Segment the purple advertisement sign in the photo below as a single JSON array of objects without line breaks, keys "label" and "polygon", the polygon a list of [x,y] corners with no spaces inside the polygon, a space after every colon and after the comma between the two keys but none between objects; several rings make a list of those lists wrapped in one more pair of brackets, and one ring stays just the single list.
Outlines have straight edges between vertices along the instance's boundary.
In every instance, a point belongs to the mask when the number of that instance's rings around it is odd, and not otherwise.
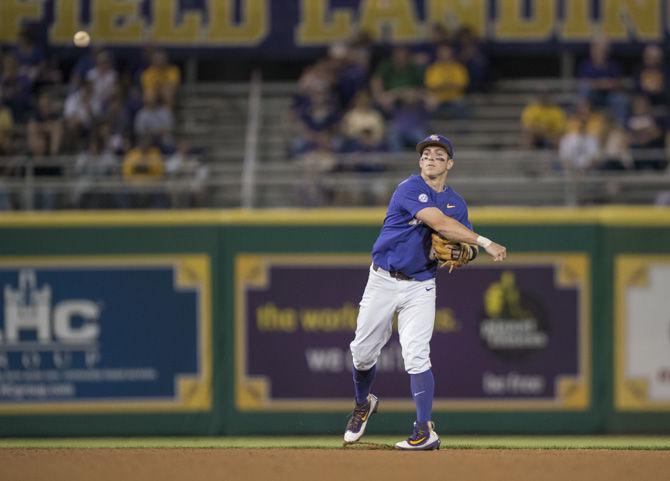
[{"label": "purple advertisement sign", "polygon": [[[579,410],[588,408],[590,400],[590,313],[588,285],[589,261],[587,255],[557,253],[540,255],[517,255],[509,262],[498,264],[479,262],[450,274],[445,270],[439,270],[437,281],[437,312],[431,347],[431,360],[435,378],[436,410],[552,409]],[[353,394],[349,345],[354,335],[359,302],[368,276],[369,260],[367,256],[328,255],[316,257],[246,255],[237,257],[236,279],[237,287],[236,330],[237,368],[237,406],[243,410],[267,410],[332,409],[350,405]],[[378,361],[374,391],[384,398],[386,408],[404,410],[412,407],[398,336],[395,332]]]}]

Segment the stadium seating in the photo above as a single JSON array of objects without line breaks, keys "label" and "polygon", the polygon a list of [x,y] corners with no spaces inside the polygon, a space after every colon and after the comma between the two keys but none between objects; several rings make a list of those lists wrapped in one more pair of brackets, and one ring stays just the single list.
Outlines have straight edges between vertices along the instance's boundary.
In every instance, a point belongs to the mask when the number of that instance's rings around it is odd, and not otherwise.
[{"label": "stadium seating", "polygon": [[[507,79],[496,82],[489,93],[471,95],[472,118],[466,121],[434,120],[432,130],[450,136],[455,142],[457,163],[449,182],[474,205],[574,205],[609,203],[653,203],[660,192],[670,190],[670,176],[638,172],[593,172],[579,178],[572,178],[559,171],[555,152],[550,150],[526,150],[519,148],[520,135],[519,120],[522,108],[539,88],[549,89],[560,104],[568,105],[575,100],[576,82],[570,79]],[[176,112],[178,138],[187,138],[202,152],[201,159],[209,168],[207,207],[237,207],[241,205],[241,182],[247,137],[250,84],[197,83],[183,86]],[[300,200],[300,193],[306,186],[303,163],[289,156],[288,113],[295,84],[291,82],[265,82],[261,87],[260,128],[256,139],[258,156],[254,174],[253,205],[257,207],[284,207],[304,205]],[[340,155],[338,162],[344,165],[361,159],[361,155],[372,156],[385,167],[376,172],[356,172],[346,169],[320,174],[317,188],[329,193],[319,205],[375,205],[383,202],[385,193],[390,193],[398,182],[414,170],[415,153],[385,154]],[[46,181],[50,187],[65,193],[77,182],[70,174],[74,159],[64,156],[46,161],[65,164],[65,178]],[[26,190],[45,183],[23,178],[4,182],[5,189],[24,199],[20,208],[30,208]],[[120,178],[99,179],[97,186],[102,190],[117,191],[124,186]],[[179,179],[172,179],[165,188],[175,190],[182,188]],[[374,198],[364,196],[372,188],[379,194]],[[7,158],[6,162],[21,163],[21,158]]]}]

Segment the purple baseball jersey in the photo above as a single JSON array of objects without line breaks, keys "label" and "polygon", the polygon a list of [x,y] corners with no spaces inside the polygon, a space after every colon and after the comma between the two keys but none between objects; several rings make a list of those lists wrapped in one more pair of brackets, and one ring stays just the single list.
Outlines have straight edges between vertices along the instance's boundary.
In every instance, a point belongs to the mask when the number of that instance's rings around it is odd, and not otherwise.
[{"label": "purple baseball jersey", "polygon": [[460,222],[472,230],[472,226],[469,221],[467,204],[459,194],[447,185],[442,192],[435,192],[423,179],[420,175],[413,175],[399,184],[391,198],[381,231],[373,247],[372,254],[373,262],[388,271],[398,271],[416,280],[421,281],[436,277],[437,263],[429,258],[432,229],[415,218],[416,214],[424,208],[435,207],[439,209],[446,215]]}]

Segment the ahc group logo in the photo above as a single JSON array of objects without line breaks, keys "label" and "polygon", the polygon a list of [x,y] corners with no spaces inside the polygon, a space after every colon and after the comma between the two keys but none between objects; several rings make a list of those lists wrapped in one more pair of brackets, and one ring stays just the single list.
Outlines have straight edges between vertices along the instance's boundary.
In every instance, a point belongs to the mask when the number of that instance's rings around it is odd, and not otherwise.
[{"label": "ahc group logo", "polygon": [[100,319],[102,308],[100,304],[90,299],[64,299],[54,303],[52,297],[53,289],[48,283],[38,287],[37,275],[35,269],[19,269],[18,274],[18,287],[5,284],[3,317],[0,326],[0,368],[9,366],[9,353],[20,353],[20,366],[26,369],[40,368],[45,361],[45,354],[51,354],[53,367],[64,367],[72,362],[72,353],[78,351],[84,353],[84,366],[93,367],[99,358],[98,343],[101,333]]}]

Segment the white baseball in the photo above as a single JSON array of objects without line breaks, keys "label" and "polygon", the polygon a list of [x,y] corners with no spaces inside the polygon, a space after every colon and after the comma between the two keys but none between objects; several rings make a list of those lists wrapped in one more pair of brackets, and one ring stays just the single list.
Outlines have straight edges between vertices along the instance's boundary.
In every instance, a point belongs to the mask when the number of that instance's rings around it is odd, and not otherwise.
[{"label": "white baseball", "polygon": [[78,31],[74,34],[73,38],[73,42],[75,46],[83,48],[88,46],[90,43],[91,39],[89,33],[85,31]]}]

